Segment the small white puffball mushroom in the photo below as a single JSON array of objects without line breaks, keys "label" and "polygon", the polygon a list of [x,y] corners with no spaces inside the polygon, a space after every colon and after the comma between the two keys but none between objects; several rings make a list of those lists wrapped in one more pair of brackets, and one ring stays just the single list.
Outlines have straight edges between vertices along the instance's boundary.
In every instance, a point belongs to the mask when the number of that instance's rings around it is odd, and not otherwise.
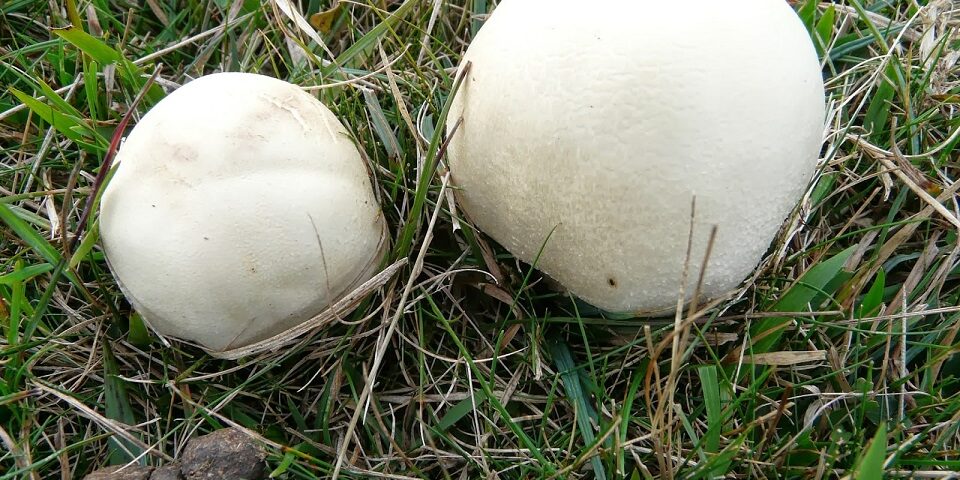
[{"label": "small white puffball mushroom", "polygon": [[823,138],[824,88],[817,56],[807,31],[784,0],[689,0],[684,2],[601,0],[585,3],[572,0],[503,0],[468,48],[461,65],[471,64],[454,100],[448,123],[450,168],[462,207],[476,225],[520,259],[532,263],[582,299],[608,311],[653,314],[674,311],[680,294],[691,222],[691,203],[696,199],[693,241],[686,287],[688,300],[694,290],[712,226],[717,226],[717,236],[705,273],[702,297],[714,298],[733,290],[755,268],[784,221],[800,199],[814,171]]},{"label": "small white puffball mushroom", "polygon": [[271,337],[313,317],[375,274],[386,248],[385,222],[373,191],[365,164],[343,125],[321,102],[291,83],[258,74],[222,73],[198,78],[179,88],[153,107],[130,133],[117,154],[119,165],[103,194],[100,215],[102,243],[111,268],[125,296],[158,333],[192,341],[215,353],[244,346]]}]

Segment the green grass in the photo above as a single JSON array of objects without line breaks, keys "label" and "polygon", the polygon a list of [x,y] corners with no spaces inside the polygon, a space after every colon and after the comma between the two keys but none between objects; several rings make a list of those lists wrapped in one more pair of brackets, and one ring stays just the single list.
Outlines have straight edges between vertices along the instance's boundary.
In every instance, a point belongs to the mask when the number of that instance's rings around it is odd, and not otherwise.
[{"label": "green grass", "polygon": [[[158,466],[173,459],[192,436],[227,426],[243,426],[266,447],[275,477],[422,478],[878,478],[884,474],[940,478],[960,469],[960,246],[956,227],[960,93],[960,12],[941,1],[936,17],[909,1],[793,2],[822,55],[829,96],[830,130],[816,182],[739,298],[689,316],[681,324],[655,319],[611,319],[551,289],[539,275],[452,215],[442,178],[442,125],[459,55],[495,4],[483,0],[447,2],[360,0],[328,13],[319,48],[272,1],[142,2],[99,0],[64,2],[62,12],[36,0],[7,0],[0,10],[0,478],[77,478],[101,466],[131,462]],[[260,72],[318,89],[319,98],[344,120],[370,160],[394,243],[393,259],[410,258],[408,267],[350,316],[363,322],[335,324],[291,348],[236,362],[220,361],[184,344],[165,345],[146,330],[115,286],[97,242],[96,214],[84,217],[99,169],[126,111],[144,112],[171,88],[199,75],[222,70]],[[301,2],[308,15],[329,8],[328,0]],[[481,270],[503,280],[497,287]]]}]

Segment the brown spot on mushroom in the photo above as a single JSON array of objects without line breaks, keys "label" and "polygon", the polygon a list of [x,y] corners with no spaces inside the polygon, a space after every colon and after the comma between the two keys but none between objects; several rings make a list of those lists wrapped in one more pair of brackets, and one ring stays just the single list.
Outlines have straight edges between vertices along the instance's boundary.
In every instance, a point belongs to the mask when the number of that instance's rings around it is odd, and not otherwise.
[{"label": "brown spot on mushroom", "polygon": [[617,282],[615,278],[610,277],[607,280],[608,285],[614,288],[618,287],[617,286]]},{"label": "brown spot on mushroom", "polygon": [[171,145],[172,156],[171,154],[172,159],[185,162],[192,162],[196,160],[198,156],[198,152],[196,148],[190,145],[182,143]]}]

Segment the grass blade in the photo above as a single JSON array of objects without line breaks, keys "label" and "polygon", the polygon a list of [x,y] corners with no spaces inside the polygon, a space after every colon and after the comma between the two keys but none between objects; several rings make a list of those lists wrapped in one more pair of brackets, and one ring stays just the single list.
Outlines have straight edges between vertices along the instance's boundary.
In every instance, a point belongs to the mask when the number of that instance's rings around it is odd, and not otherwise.
[{"label": "grass blade", "polygon": [[[18,216],[14,212],[8,205],[0,204],[0,221],[6,223],[17,236],[32,249],[39,254],[48,262],[54,266],[62,261],[61,253]],[[77,286],[82,288],[83,286],[79,279],[71,272],[64,272],[65,276]]]},{"label": "grass blade", "polygon": [[[550,341],[550,350],[563,384],[567,399],[574,404],[578,412],[576,416],[579,429],[585,446],[591,446],[597,437],[594,431],[595,425],[599,426],[599,419],[595,409],[587,400],[571,353],[568,346],[560,340]],[[599,455],[595,455],[589,458],[597,479],[606,479],[606,473]]]},{"label": "grass blade", "polygon": [[[841,272],[843,265],[855,250],[857,246],[851,246],[830,258],[821,262],[809,270],[775,305],[772,310],[782,312],[799,312],[809,310],[811,301],[820,294],[833,294],[824,290]],[[771,351],[778,343],[783,333],[783,328],[793,320],[788,317],[771,317],[756,323],[751,330],[751,335],[754,339],[752,346],[753,353],[763,353]]]},{"label": "grass blade", "polygon": [[876,434],[857,465],[853,478],[857,480],[882,480],[883,476],[887,442],[886,433],[886,426],[881,424]]},{"label": "grass blade", "polygon": [[441,432],[445,432],[451,427],[471,412],[480,406],[487,398],[486,393],[482,390],[475,390],[472,395],[467,397],[448,409],[446,414],[439,421],[435,428]]},{"label": "grass blade", "polygon": [[63,28],[57,28],[51,29],[52,33],[73,45],[100,64],[103,65],[119,62],[122,57],[116,50],[100,40],[90,35],[77,26],[70,26]]},{"label": "grass blade", "polygon": [[[104,388],[106,408],[106,417],[123,423],[127,425],[136,425],[137,421],[128,396],[125,383],[119,377],[119,367],[108,342],[103,342],[104,382]],[[125,464],[139,457],[139,463],[144,466],[145,460],[139,447],[131,442],[115,437],[110,444],[110,462],[114,465],[120,465]]]}]

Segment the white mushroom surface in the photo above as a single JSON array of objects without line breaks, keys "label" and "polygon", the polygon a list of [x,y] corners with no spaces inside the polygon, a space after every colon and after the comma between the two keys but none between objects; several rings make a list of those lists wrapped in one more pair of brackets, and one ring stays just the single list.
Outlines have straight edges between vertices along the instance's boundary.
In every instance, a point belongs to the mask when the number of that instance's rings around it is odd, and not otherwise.
[{"label": "white mushroom surface", "polygon": [[258,74],[222,73],[197,78],[176,90],[147,112],[122,144],[117,157],[119,164],[101,199],[100,226],[103,246],[111,268],[125,296],[158,333],[196,342],[212,352],[236,348],[269,338],[311,318],[376,273],[386,247],[385,222],[371,186],[366,165],[343,125],[320,101],[291,83]]},{"label": "white mushroom surface", "polygon": [[[449,147],[449,163],[461,206],[475,225],[520,259],[534,264],[582,299],[608,311],[653,314],[674,311],[683,287],[689,300],[697,280],[712,226],[717,226],[716,240],[706,268],[702,297],[715,298],[734,290],[756,267],[785,220],[804,194],[817,164],[824,127],[824,89],[820,65],[810,37],[794,11],[784,0],[689,0],[684,2],[601,0],[504,0],[487,20],[465,54],[462,65],[470,64],[447,121],[448,131],[462,118]],[[692,252],[686,286],[682,284],[694,196],[696,201]]]}]

